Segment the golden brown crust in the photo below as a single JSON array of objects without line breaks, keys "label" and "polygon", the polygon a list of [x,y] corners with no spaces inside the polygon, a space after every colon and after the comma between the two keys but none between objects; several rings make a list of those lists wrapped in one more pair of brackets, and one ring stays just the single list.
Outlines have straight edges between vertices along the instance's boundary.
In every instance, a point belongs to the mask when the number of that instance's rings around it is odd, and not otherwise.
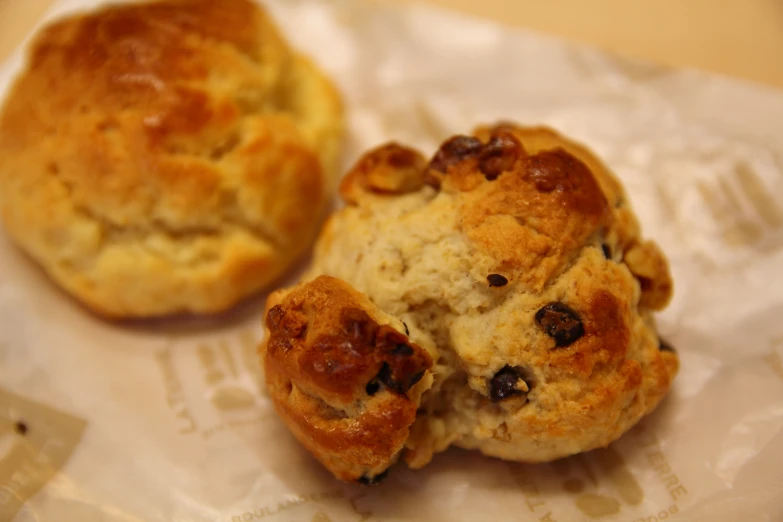
[{"label": "golden brown crust", "polygon": [[280,414],[303,444],[336,475],[345,480],[368,480],[384,471],[396,458],[414,421],[421,391],[411,391],[431,367],[432,361],[428,353],[389,324],[383,324],[386,319],[368,300],[343,281],[323,276],[311,282],[302,284],[284,295],[272,294],[265,322],[269,333],[263,352],[268,389]]},{"label": "golden brown crust", "polygon": [[[115,316],[145,316],[184,311],[207,312],[222,310],[276,278],[309,243],[334,186],[342,129],[341,105],[335,89],[307,59],[290,50],[265,12],[249,0],[167,0],[142,4],[113,6],[59,21],[43,29],[32,42],[28,66],[13,86],[0,116],[0,205],[9,234],[61,285],[98,312]],[[137,288],[127,292],[129,279]]]},{"label": "golden brown crust", "polygon": [[[385,192],[398,194],[416,191],[424,182],[444,192],[461,191],[460,222],[464,233],[498,262],[497,271],[511,274],[515,279],[528,282],[536,290],[569,263],[585,243],[598,240],[611,251],[624,253],[623,260],[639,281],[642,293],[642,305],[657,310],[664,308],[672,296],[673,285],[667,262],[655,244],[648,241],[639,243],[639,228],[620,183],[589,150],[545,127],[522,127],[509,123],[478,127],[473,136],[454,136],[444,142],[426,167],[422,167],[421,155],[415,150],[395,144],[381,146],[363,155],[342,182],[340,192],[346,203],[357,204],[364,196],[367,207],[376,204],[366,196]],[[402,151],[409,160],[400,165],[390,160],[391,152]],[[407,187],[403,189],[381,189],[385,185]]]}]

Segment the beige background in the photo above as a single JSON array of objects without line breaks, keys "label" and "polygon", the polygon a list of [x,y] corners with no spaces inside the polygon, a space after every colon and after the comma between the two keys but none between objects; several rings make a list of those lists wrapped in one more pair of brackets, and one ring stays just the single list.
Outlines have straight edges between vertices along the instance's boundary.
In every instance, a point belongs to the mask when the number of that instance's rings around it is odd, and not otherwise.
[{"label": "beige background", "polygon": [[[422,1],[480,16],[561,36],[570,40],[588,43],[629,55],[671,65],[691,66],[757,81],[783,88],[783,0],[476,0],[366,0],[371,1],[399,2]],[[0,0],[0,62],[8,55],[53,0]]]}]

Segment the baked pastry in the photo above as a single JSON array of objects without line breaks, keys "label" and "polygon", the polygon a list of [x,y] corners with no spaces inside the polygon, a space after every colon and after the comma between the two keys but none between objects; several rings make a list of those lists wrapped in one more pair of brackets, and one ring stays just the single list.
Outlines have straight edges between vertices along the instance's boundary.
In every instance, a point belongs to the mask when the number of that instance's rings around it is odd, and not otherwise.
[{"label": "baked pastry", "polygon": [[428,352],[410,340],[401,321],[379,310],[364,296],[343,281],[326,276],[322,276],[290,293],[279,292],[270,297],[266,323],[274,333],[267,343],[267,386],[280,414],[300,441],[330,469],[346,480],[376,481],[397,457],[416,415],[421,393],[432,385],[432,360]]},{"label": "baked pastry", "polygon": [[9,236],[61,286],[97,313],[117,317],[141,317],[184,312],[203,313],[221,311],[272,282],[308,247],[318,230],[319,222],[336,187],[343,126],[341,102],[335,89],[310,60],[290,49],[266,13],[250,0],[166,0],[150,3],[112,6],[61,20],[43,29],[32,42],[27,65],[11,89],[0,116],[0,207]]},{"label": "baked pastry", "polygon": [[[276,407],[295,435],[339,478],[373,483],[400,456],[415,469],[452,444],[509,460],[528,462],[547,461],[608,445],[654,409],[667,392],[679,366],[676,353],[658,337],[652,312],[666,307],[673,289],[666,260],[655,244],[641,239],[639,226],[620,183],[590,151],[548,129],[501,124],[477,129],[474,136],[455,136],[444,143],[428,163],[416,150],[391,143],[368,152],[345,178],[339,190],[348,206],[331,216],[318,241],[312,271],[299,286],[271,294],[266,322],[269,334],[262,351],[268,388]],[[378,325],[388,325],[398,346],[393,364],[386,363],[389,343]],[[390,385],[384,377],[406,356],[414,359]],[[380,417],[395,420],[384,423],[374,421]]]}]

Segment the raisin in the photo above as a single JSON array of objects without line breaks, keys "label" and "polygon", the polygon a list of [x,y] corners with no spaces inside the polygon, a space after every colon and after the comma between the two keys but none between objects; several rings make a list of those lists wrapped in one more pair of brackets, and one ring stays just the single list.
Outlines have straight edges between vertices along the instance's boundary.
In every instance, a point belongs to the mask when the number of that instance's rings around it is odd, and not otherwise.
[{"label": "raisin", "polygon": [[401,382],[394,379],[393,373],[391,368],[388,364],[384,362],[382,368],[378,374],[377,379],[386,386],[386,387],[399,393],[405,393],[419,381],[424,376],[424,371],[419,372],[411,375]]},{"label": "raisin", "polygon": [[479,155],[482,149],[482,144],[477,138],[463,135],[458,135],[451,138],[442,144],[440,148],[432,159],[429,164],[429,168],[444,173],[452,166],[462,161]]},{"label": "raisin", "polygon": [[372,379],[366,386],[365,390],[367,394],[371,396],[378,392],[380,388],[380,384],[377,378],[376,379]]},{"label": "raisin", "polygon": [[492,379],[490,389],[490,398],[493,402],[497,402],[513,396],[521,395],[527,392],[518,388],[520,381],[525,382],[517,370],[507,365],[500,370]]},{"label": "raisin", "polygon": [[412,376],[408,381],[409,386],[407,387],[409,388],[413,386],[421,380],[421,379],[424,375],[425,371],[420,371]]},{"label": "raisin", "polygon": [[505,286],[508,282],[507,278],[499,274],[491,274],[487,276],[487,279],[490,287],[500,287]]},{"label": "raisin", "polygon": [[279,326],[280,322],[285,314],[283,309],[280,305],[276,305],[270,309],[267,314],[267,326],[270,330],[275,329]]},{"label": "raisin", "polygon": [[393,348],[391,352],[393,355],[402,356],[409,356],[413,355],[414,351],[411,347],[405,344],[400,343]]},{"label": "raisin", "polygon": [[375,476],[370,477],[366,475],[361,476],[358,480],[358,483],[367,486],[373,486],[378,485],[382,481],[388,476],[388,469]]},{"label": "raisin", "polygon": [[520,143],[513,135],[507,132],[502,132],[497,134],[484,146],[480,156],[479,168],[484,175],[486,179],[491,181],[497,179],[502,172],[511,170],[521,155],[522,151]]},{"label": "raisin", "polygon": [[672,345],[662,338],[659,338],[659,350],[663,352],[669,352],[676,353],[676,351]]},{"label": "raisin", "polygon": [[14,428],[15,432],[20,435],[25,436],[28,431],[28,427],[25,422],[19,421],[15,423]]},{"label": "raisin", "polygon": [[388,364],[384,362],[382,368],[378,374],[377,379],[389,388],[397,390],[399,384],[393,380],[392,371]]},{"label": "raisin", "polygon": [[611,251],[608,245],[604,244],[602,244],[602,250],[604,255],[606,259],[611,259],[612,255],[611,256]]},{"label": "raisin", "polygon": [[556,347],[564,347],[568,346],[583,336],[584,330],[580,317],[576,312],[564,304],[559,302],[553,302],[546,305],[537,312],[535,316],[535,321],[546,333],[556,341]]}]

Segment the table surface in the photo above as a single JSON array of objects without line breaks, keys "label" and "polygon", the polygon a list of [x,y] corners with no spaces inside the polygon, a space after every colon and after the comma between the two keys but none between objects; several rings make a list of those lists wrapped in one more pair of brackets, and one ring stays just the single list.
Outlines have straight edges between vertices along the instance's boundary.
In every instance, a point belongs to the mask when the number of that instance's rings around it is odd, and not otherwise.
[{"label": "table surface", "polygon": [[[567,39],[590,44],[627,55],[670,65],[695,67],[783,88],[783,0],[551,0],[544,2],[536,0],[367,0],[403,3],[421,1],[513,25],[560,36]],[[0,0],[0,62],[4,59],[21,40],[53,0]]]}]

